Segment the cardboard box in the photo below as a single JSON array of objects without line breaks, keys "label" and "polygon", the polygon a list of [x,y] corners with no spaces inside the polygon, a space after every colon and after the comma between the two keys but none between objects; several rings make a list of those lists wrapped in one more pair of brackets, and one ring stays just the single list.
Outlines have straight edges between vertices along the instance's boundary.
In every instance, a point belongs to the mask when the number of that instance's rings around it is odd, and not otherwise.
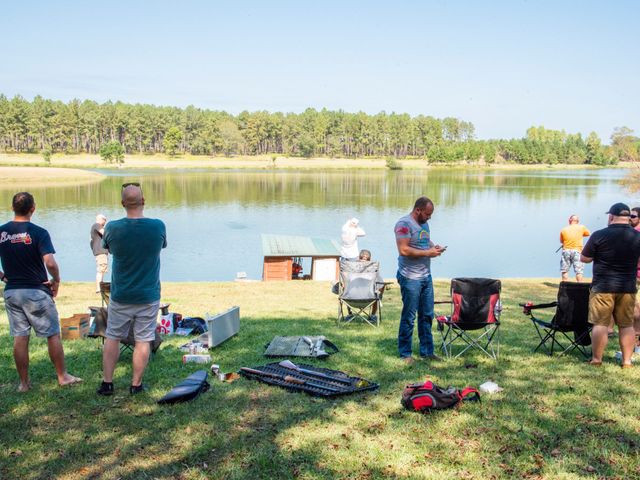
[{"label": "cardboard box", "polygon": [[60,319],[61,335],[63,340],[68,340],[83,339],[87,337],[90,325],[90,314],[74,314],[73,316]]}]

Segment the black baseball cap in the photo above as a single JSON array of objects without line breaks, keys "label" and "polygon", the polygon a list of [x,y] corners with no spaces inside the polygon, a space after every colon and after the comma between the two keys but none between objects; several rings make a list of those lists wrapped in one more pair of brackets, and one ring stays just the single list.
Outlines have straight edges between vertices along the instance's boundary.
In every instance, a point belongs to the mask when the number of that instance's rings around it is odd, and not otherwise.
[{"label": "black baseball cap", "polygon": [[609,211],[604,213],[610,214],[614,216],[630,216],[630,210],[629,206],[625,204],[620,202],[621,203],[616,203],[610,207]]}]

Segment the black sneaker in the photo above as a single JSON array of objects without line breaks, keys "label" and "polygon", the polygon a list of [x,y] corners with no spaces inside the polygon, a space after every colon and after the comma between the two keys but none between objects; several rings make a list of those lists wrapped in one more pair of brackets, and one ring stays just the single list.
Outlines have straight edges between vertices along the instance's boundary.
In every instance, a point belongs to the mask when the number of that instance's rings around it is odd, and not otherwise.
[{"label": "black sneaker", "polygon": [[100,387],[96,391],[97,394],[105,396],[110,396],[114,394],[114,387],[112,382],[104,382],[103,380]]},{"label": "black sneaker", "polygon": [[141,384],[137,386],[131,385],[129,390],[130,394],[131,395],[135,395],[140,393],[144,393],[146,390],[146,386],[143,384]]}]

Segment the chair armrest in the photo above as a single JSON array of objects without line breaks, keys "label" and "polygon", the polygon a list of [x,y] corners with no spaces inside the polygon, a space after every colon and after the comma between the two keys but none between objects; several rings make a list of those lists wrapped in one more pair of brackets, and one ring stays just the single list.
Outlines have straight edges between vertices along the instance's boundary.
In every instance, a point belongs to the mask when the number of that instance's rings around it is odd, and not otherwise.
[{"label": "chair armrest", "polygon": [[451,300],[436,300],[435,299],[434,304],[450,304],[454,302]]},{"label": "chair armrest", "polygon": [[533,304],[530,302],[525,303],[521,303],[517,304],[522,307],[523,307],[523,313],[529,315],[531,311],[531,310],[538,309],[546,308],[557,307],[558,304],[556,300],[554,302],[542,304]]}]

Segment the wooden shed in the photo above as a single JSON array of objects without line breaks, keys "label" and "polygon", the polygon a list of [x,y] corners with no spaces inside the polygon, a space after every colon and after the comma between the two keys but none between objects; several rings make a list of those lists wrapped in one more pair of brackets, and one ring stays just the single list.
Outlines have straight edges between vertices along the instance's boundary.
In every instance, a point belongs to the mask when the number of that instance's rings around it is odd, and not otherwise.
[{"label": "wooden shed", "polygon": [[311,258],[311,270],[309,278],[313,280],[338,281],[340,250],[339,245],[331,239],[284,235],[262,234],[262,246],[264,258],[263,269],[263,280],[292,280],[294,276],[294,258]]}]

